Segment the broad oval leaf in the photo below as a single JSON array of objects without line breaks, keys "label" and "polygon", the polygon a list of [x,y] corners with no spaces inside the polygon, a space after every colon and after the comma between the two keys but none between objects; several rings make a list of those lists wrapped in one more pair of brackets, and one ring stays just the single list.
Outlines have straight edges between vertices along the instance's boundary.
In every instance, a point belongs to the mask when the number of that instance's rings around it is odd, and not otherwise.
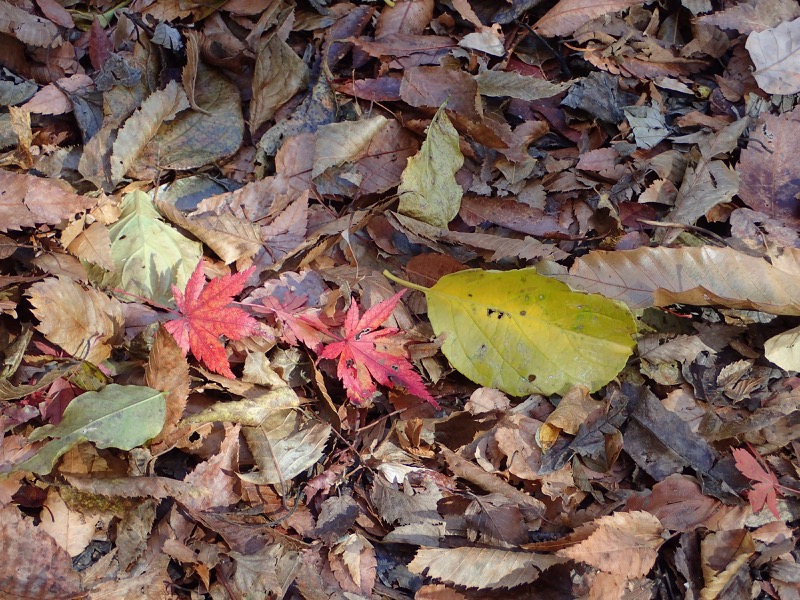
[{"label": "broad oval leaf", "polygon": [[476,383],[518,396],[534,393],[563,394],[573,385],[582,384],[595,391],[610,381],[624,366],[633,349],[636,326],[633,316],[625,305],[602,296],[575,292],[559,281],[540,275],[532,268],[512,271],[485,271],[477,269],[463,271],[444,276],[430,289],[403,282],[385,272],[389,278],[425,293],[428,301],[428,315],[435,333],[444,336],[442,351],[455,368]]},{"label": "broad oval leaf", "polygon": [[162,392],[145,386],[126,386],[110,384],[98,392],[87,392],[74,399],[65,409],[62,420],[57,426],[46,425],[33,431],[28,439],[32,442],[49,437],[53,439],[42,447],[33,457],[16,466],[15,470],[46,474],[51,471],[57,459],[77,444],[86,441],[94,442],[99,448],[115,448],[130,450],[145,443],[159,433],[164,424],[166,413],[166,401]]}]

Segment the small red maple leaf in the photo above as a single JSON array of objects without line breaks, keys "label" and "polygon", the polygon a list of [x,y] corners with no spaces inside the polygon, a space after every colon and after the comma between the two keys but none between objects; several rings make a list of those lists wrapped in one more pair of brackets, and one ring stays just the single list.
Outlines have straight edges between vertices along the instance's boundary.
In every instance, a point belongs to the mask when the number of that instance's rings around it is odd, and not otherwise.
[{"label": "small red maple leaf", "polygon": [[776,518],[780,519],[777,507],[777,496],[780,486],[776,476],[769,470],[763,467],[757,459],[744,449],[734,449],[735,466],[743,475],[756,482],[747,493],[748,499],[755,514],[760,512],[766,504]]},{"label": "small red maple leaf", "polygon": [[255,304],[251,305],[252,310],[261,313],[274,315],[277,320],[281,322],[283,328],[282,337],[286,342],[293,346],[297,346],[300,341],[315,353],[319,354],[325,342],[335,338],[328,327],[321,319],[319,309],[303,308],[307,299],[306,296],[297,296],[287,293],[281,302],[276,297],[268,296],[261,298],[262,305]]},{"label": "small red maple leaf", "polygon": [[336,341],[325,346],[319,357],[327,359],[339,358],[337,374],[344,384],[349,398],[357,405],[370,399],[376,391],[376,382],[388,387],[401,386],[410,393],[424,399],[438,409],[438,404],[425,387],[421,377],[412,367],[401,344],[391,339],[400,331],[395,328],[378,328],[390,316],[405,290],[403,290],[369,309],[359,318],[359,307],[356,301],[352,302],[344,321],[344,337],[335,335]]},{"label": "small red maple leaf", "polygon": [[185,355],[191,350],[192,354],[210,370],[230,378],[234,378],[224,347],[219,339],[222,334],[231,339],[236,340],[257,333],[259,325],[255,319],[240,309],[230,305],[234,297],[242,291],[245,282],[254,269],[253,267],[242,272],[212,279],[206,284],[202,259],[189,279],[183,293],[173,284],[172,289],[178,309],[183,316],[165,323],[165,327],[173,336]]}]

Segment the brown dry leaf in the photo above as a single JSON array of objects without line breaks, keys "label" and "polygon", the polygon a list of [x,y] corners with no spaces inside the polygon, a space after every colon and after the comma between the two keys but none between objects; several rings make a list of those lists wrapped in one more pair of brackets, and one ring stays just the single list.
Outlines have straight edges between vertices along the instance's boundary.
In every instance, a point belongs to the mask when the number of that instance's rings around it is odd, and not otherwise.
[{"label": "brown dry leaf", "polygon": [[415,154],[419,148],[419,141],[411,132],[401,126],[398,122],[391,120],[371,139],[368,146],[356,164],[356,169],[361,178],[358,194],[371,194],[380,193],[399,185],[402,173],[407,163],[407,159]]},{"label": "brown dry leaf", "polygon": [[419,35],[423,32],[430,22],[433,16],[434,0],[401,0],[393,6],[384,7],[381,11],[376,24],[375,37],[379,39],[385,36],[398,33]]},{"label": "brown dry leaf", "polygon": [[142,105],[126,122],[118,134],[113,146],[111,161],[111,173],[113,180],[118,183],[134,163],[141,152],[150,144],[154,143],[153,139],[162,124],[175,118],[180,111],[189,108],[189,104],[185,91],[176,81],[171,81],[165,89],[154,92],[144,101]]},{"label": "brown dry leaf", "polygon": [[75,213],[95,207],[98,201],[91,197],[75,194],[66,182],[4,171],[0,171],[0,224],[0,232],[43,224],[57,225],[62,221],[74,217]]},{"label": "brown dry leaf", "polygon": [[31,12],[18,7],[6,1],[1,1],[0,6],[0,32],[7,34],[26,44],[39,47],[54,48],[61,45],[63,41],[59,33],[58,27],[52,22],[36,15]]},{"label": "brown dry leaf", "polygon": [[318,128],[316,133],[313,164],[311,176],[315,178],[331,167],[340,166],[347,162],[352,162],[360,158],[369,147],[373,138],[384,128],[389,121],[381,115],[353,122],[349,121],[324,125]]},{"label": "brown dry leaf", "polygon": [[738,571],[746,565],[751,556],[755,553],[756,547],[750,532],[744,529],[739,529],[709,534],[701,542],[702,571],[705,584],[700,595],[701,600],[714,600],[720,597],[727,584],[732,580]]},{"label": "brown dry leaf", "polygon": [[159,209],[170,221],[192,233],[196,237],[209,246],[227,265],[243,258],[251,258],[261,249],[263,242],[259,226],[249,221],[230,214],[215,214],[206,212],[196,213],[186,216],[173,204],[166,202],[158,201],[157,205]]},{"label": "brown dry leaf", "polygon": [[80,575],[72,569],[72,561],[68,553],[59,546],[54,539],[40,528],[34,525],[32,519],[23,517],[17,506],[0,506],[0,537],[3,541],[3,559],[0,565],[0,594],[13,598],[71,598],[83,595]]},{"label": "brown dry leaf", "polygon": [[773,314],[800,315],[800,282],[797,265],[800,260],[800,249],[784,248],[775,266],[762,259],[727,248],[704,246],[677,248],[640,248],[628,251],[596,251],[577,259],[567,276],[558,277],[575,289],[600,294],[623,301],[631,308],[641,308],[679,303],[699,306],[718,305],[742,309],[759,310]]},{"label": "brown dry leaf", "polygon": [[467,597],[461,593],[451,588],[441,584],[435,584],[431,585],[424,585],[417,591],[414,597],[414,600],[467,600]]},{"label": "brown dry leaf", "polygon": [[358,533],[351,533],[331,548],[328,555],[332,572],[344,590],[352,592],[360,593],[367,597],[371,596],[375,584],[377,564],[374,548],[370,542],[362,535]]},{"label": "brown dry leaf", "polygon": [[198,40],[202,34],[194,30],[186,29],[184,33],[186,37],[186,64],[183,69],[181,75],[181,79],[189,103],[192,109],[209,116],[209,113],[198,105],[196,101],[196,91],[195,89],[200,58],[200,43]]},{"label": "brown dry leaf", "polygon": [[[32,113],[46,115],[58,115],[68,113],[73,110],[73,105],[70,100],[55,84],[51,83],[41,89],[27,102],[20,107]],[[56,83],[64,89],[70,92],[77,92],[87,90],[93,85],[93,80],[85,74],[74,74],[69,77],[60,79]]]},{"label": "brown dry leaf", "polygon": [[589,415],[602,405],[590,396],[589,389],[584,386],[578,385],[571,387],[560,401],[555,410],[548,416],[546,421],[539,429],[537,433],[537,440],[543,452],[547,452],[557,440],[559,433],[563,431],[571,435],[577,434],[579,426],[584,423]]},{"label": "brown dry leaf", "polygon": [[201,495],[193,495],[183,500],[186,505],[195,510],[207,511],[214,508],[230,506],[237,503],[241,498],[240,494],[235,490],[238,480],[235,473],[238,469],[239,441],[240,425],[227,424],[225,428],[225,437],[218,451],[210,458],[196,467],[183,481],[201,492]]},{"label": "brown dry leaf", "polygon": [[260,46],[256,60],[252,83],[253,95],[250,107],[250,130],[253,136],[261,125],[272,118],[277,110],[303,87],[307,85],[309,76],[308,68],[287,43],[274,34]]},{"label": "brown dry leaf", "polygon": [[34,307],[33,312],[40,322],[37,327],[47,339],[63,348],[68,354],[78,359],[98,364],[110,356],[113,346],[122,341],[124,321],[121,303],[92,288],[84,288],[71,280],[59,277],[46,279],[31,286],[28,294]]},{"label": "brown dry leaf", "polygon": [[584,24],[596,18],[609,13],[620,11],[635,5],[641,4],[641,0],[561,0],[539,20],[534,27],[541,35],[548,37],[569,36]]},{"label": "brown dry leaf", "polygon": [[750,133],[748,146],[742,151],[736,169],[740,177],[739,197],[750,207],[795,228],[800,226],[800,214],[798,210],[800,187],[800,182],[794,175],[793,166],[800,151],[800,108],[780,115],[763,114],[763,121],[757,124]]},{"label": "brown dry leaf", "polygon": [[746,47],[756,68],[754,75],[759,87],[766,92],[772,94],[794,94],[800,91],[800,18],[780,24],[773,28],[760,31],[754,31],[748,36]]},{"label": "brown dry leaf", "polygon": [[186,407],[190,386],[189,367],[186,359],[174,338],[162,325],[157,331],[145,370],[145,383],[150,387],[164,392],[166,399],[166,415],[164,427],[161,433],[150,443],[155,444],[168,438],[176,429]]},{"label": "brown dry leaf", "polygon": [[417,551],[415,557],[408,567],[411,572],[421,574],[434,579],[469,588],[489,589],[510,588],[535,581],[543,570],[560,563],[565,559],[550,555],[483,548],[465,547],[451,549],[423,548]]},{"label": "brown dry leaf", "polygon": [[479,119],[483,115],[476,80],[466,72],[445,67],[420,66],[406,69],[405,68],[400,86],[400,97],[411,106],[419,107],[438,108],[446,103],[446,108],[472,119]]},{"label": "brown dry leaf", "polygon": [[465,510],[464,515],[468,528],[467,537],[472,542],[478,541],[483,545],[504,548],[512,548],[528,542],[528,530],[522,513],[517,505],[501,494],[488,494],[490,495],[476,497]]},{"label": "brown dry leaf", "polygon": [[782,0],[744,0],[720,12],[698,17],[698,22],[713,25],[722,29],[733,29],[745,35],[755,31],[761,31],[778,26],[784,22],[788,22],[800,17],[800,5]]},{"label": "brown dry leaf", "polygon": [[115,271],[116,267],[111,252],[111,242],[108,229],[105,225],[99,222],[95,222],[84,230],[71,241],[67,247],[68,251],[77,257],[99,266],[108,271]]},{"label": "brown dry leaf", "polygon": [[48,491],[47,497],[40,514],[40,526],[42,530],[51,535],[58,545],[72,557],[79,555],[91,541],[94,536],[98,518],[91,518],[69,508],[61,497],[57,488],[51,487]]},{"label": "brown dry leaf", "polygon": [[615,574],[628,579],[632,579],[645,576],[651,569],[657,557],[657,550],[665,540],[661,535],[663,528],[658,519],[648,512],[638,511],[626,513],[618,513],[597,519],[591,525],[596,528],[586,539],[568,548],[558,551],[558,556],[583,562],[608,573]]}]

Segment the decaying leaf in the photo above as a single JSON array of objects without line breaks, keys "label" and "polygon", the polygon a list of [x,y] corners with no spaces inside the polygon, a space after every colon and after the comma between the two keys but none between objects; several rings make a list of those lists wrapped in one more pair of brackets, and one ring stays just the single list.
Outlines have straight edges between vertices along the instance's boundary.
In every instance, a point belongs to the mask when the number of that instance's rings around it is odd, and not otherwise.
[{"label": "decaying leaf", "polygon": [[623,367],[634,346],[632,335],[637,331],[633,317],[624,306],[600,296],[577,293],[555,280],[537,275],[535,268],[513,271],[468,270],[444,276],[431,288],[424,288],[387,276],[407,286],[425,293],[428,301],[428,315],[435,333],[444,336],[442,351],[454,367],[475,382],[488,387],[495,387],[513,395],[565,393],[571,386],[580,383],[594,391],[609,382]]},{"label": "decaying leaf", "polygon": [[418,154],[408,159],[408,164],[403,172],[398,192],[400,199],[398,212],[438,227],[446,228],[448,223],[457,215],[463,190],[455,179],[455,174],[463,163],[463,156],[459,148],[458,134],[450,122],[443,108],[439,108],[428,129],[428,135]]},{"label": "decaying leaf", "polygon": [[166,403],[163,393],[148,387],[110,384],[98,392],[87,392],[74,399],[65,409],[62,420],[57,426],[47,425],[34,430],[29,437],[29,441],[37,441],[49,437],[53,439],[45,444],[32,458],[16,466],[16,470],[29,471],[40,474],[47,474],[52,470],[57,459],[77,444],[86,441],[94,442],[98,448],[116,448],[128,450],[143,444],[158,434],[163,427],[166,411]]}]

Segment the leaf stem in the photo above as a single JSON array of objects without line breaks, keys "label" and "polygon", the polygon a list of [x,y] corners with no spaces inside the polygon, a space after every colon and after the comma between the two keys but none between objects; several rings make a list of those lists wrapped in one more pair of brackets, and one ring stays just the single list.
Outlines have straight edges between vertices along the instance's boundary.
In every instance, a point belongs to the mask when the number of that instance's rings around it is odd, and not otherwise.
[{"label": "leaf stem", "polygon": [[430,289],[410,282],[397,277],[387,270],[383,270],[383,275],[392,281],[410,289],[418,291],[425,293],[429,293]]}]

